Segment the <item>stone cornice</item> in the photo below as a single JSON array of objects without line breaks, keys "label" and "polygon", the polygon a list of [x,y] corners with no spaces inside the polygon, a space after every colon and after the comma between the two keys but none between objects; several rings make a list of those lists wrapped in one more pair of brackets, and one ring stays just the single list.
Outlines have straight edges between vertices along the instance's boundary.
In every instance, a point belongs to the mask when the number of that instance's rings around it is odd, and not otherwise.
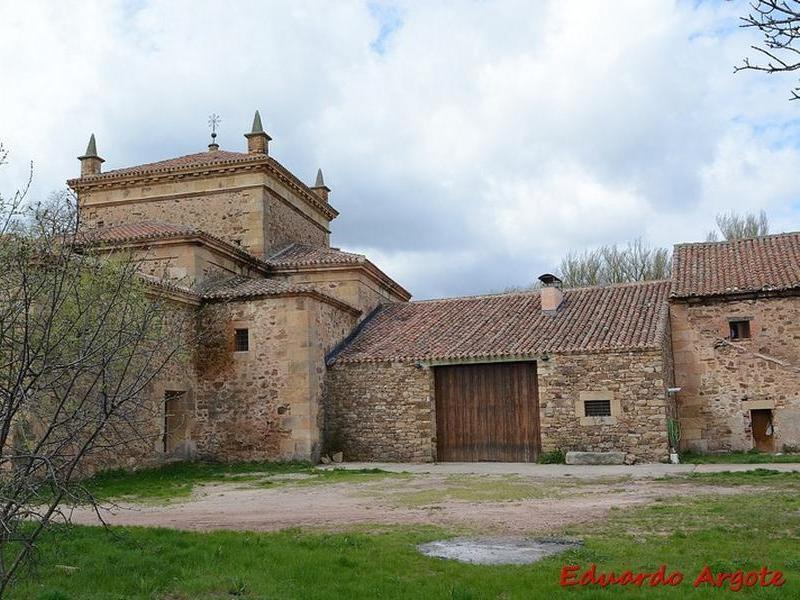
[{"label": "stone cornice", "polygon": [[800,296],[800,288],[795,288],[775,290],[742,291],[738,292],[732,291],[727,293],[685,296],[670,296],[669,303],[684,304],[707,304],[722,303],[730,301],[736,301],[762,299],[762,300],[795,297]]},{"label": "stone cornice", "polygon": [[335,219],[339,213],[331,206],[319,198],[310,188],[274,159],[265,155],[256,155],[251,157],[233,159],[204,164],[155,168],[126,170],[71,179],[66,182],[76,192],[122,188],[134,185],[152,185],[169,182],[182,181],[251,172],[266,172],[298,194],[305,202],[329,221]]}]

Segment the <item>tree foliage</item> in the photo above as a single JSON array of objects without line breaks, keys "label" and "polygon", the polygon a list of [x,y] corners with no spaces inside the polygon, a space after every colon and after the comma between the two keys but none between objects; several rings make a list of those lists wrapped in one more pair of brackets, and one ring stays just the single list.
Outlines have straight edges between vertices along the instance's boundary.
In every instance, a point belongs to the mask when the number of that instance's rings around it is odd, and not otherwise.
[{"label": "tree foliage", "polygon": [[733,212],[718,214],[716,218],[717,230],[710,231],[707,237],[707,241],[720,241],[720,235],[723,240],[731,240],[762,236],[769,234],[769,224],[766,212],[762,210],[758,214],[752,213],[748,213],[743,215]]},{"label": "tree foliage", "polygon": [[596,249],[568,253],[560,262],[559,273],[565,287],[576,287],[662,279],[669,278],[671,270],[671,255],[669,249],[650,246],[639,237],[622,247],[616,244],[602,246]]},{"label": "tree foliage", "polygon": [[38,536],[54,520],[62,516],[63,507],[79,502],[94,501],[79,484],[91,468],[131,444],[144,443],[145,424],[155,423],[150,388],[156,376],[183,352],[185,325],[177,312],[138,276],[139,263],[131,257],[122,255],[109,259],[78,251],[78,217],[74,200],[68,193],[56,194],[48,202],[32,204],[26,201],[27,186],[9,198],[0,198],[0,451],[0,596],[31,556]]},{"label": "tree foliage", "polygon": [[[763,36],[762,44],[750,46],[759,59],[752,63],[748,57],[744,59],[742,65],[735,67],[734,71],[752,70],[770,73],[791,72],[800,70],[800,49],[796,48],[800,35],[800,0],[753,0],[750,4],[750,12],[741,19],[743,28],[753,28],[759,30]],[[791,90],[791,100],[800,99],[800,86]]]}]

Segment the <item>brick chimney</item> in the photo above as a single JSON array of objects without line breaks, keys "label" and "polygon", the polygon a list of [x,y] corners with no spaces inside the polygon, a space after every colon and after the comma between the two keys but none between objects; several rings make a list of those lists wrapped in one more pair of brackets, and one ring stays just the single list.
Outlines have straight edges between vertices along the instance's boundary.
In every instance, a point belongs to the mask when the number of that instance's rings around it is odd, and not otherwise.
[{"label": "brick chimney", "polygon": [[263,129],[260,115],[258,109],[255,113],[253,122],[251,132],[246,134],[248,153],[264,154],[268,154],[268,144],[271,138]]},{"label": "brick chimney", "polygon": [[331,190],[325,185],[322,171],[319,168],[316,177],[315,184],[309,188],[325,202],[328,202],[328,197]]},{"label": "brick chimney", "polygon": [[81,164],[81,177],[100,174],[101,172],[101,166],[104,161],[104,159],[98,156],[96,148],[96,143],[94,134],[91,134],[90,139],[85,154],[78,157]]},{"label": "brick chimney", "polygon": [[549,315],[556,314],[563,301],[562,282],[559,278],[551,274],[547,273],[542,275],[537,279],[543,284],[540,292],[541,308],[542,312]]}]

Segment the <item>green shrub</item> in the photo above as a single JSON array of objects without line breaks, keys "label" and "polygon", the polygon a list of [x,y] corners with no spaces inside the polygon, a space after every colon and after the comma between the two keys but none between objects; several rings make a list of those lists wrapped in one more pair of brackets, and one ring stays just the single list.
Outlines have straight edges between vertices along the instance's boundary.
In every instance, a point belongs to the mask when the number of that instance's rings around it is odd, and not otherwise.
[{"label": "green shrub", "polygon": [[565,454],[563,450],[558,449],[549,452],[545,452],[540,455],[537,462],[541,464],[565,464]]}]

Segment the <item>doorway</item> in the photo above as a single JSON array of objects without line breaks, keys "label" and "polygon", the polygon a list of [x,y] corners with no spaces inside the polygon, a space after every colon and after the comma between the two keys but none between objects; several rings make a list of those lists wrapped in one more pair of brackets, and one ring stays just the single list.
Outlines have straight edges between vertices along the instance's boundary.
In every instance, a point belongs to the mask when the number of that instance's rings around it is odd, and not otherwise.
[{"label": "doorway", "polygon": [[480,461],[535,462],[540,451],[539,412],[536,362],[509,362],[505,363],[471,364],[435,367],[435,390],[437,433],[437,460],[442,461]]},{"label": "doorway", "polygon": [[167,390],[165,394],[164,417],[164,436],[163,440],[164,452],[168,454],[174,453],[181,443],[185,441],[189,436],[189,417],[188,394],[184,391],[173,391]]},{"label": "doorway", "polygon": [[772,421],[772,410],[768,409],[751,410],[752,433],[754,444],[754,448],[760,452],[775,452],[774,433]]}]

